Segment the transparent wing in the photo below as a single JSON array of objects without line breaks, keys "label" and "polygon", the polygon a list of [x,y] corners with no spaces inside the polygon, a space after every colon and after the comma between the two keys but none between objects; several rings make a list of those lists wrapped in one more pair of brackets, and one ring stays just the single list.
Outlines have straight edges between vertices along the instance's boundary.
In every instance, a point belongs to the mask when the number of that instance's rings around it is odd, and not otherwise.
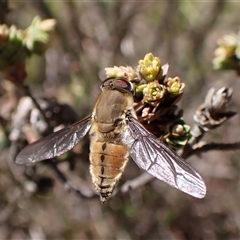
[{"label": "transparent wing", "polygon": [[201,177],[187,162],[161,142],[153,135],[149,132],[133,117],[129,117],[129,123],[125,130],[123,134],[122,142],[129,148],[130,155],[139,167],[145,170],[149,173],[155,177],[180,190],[184,192],[197,198],[203,198],[206,193],[206,187]]},{"label": "transparent wing", "polygon": [[49,135],[40,139],[25,147],[17,156],[15,161],[17,164],[21,164],[33,162],[37,162],[43,160],[53,158],[61,155],[70,150],[86,135],[89,130],[91,126],[91,116],[89,116],[71,125]]}]

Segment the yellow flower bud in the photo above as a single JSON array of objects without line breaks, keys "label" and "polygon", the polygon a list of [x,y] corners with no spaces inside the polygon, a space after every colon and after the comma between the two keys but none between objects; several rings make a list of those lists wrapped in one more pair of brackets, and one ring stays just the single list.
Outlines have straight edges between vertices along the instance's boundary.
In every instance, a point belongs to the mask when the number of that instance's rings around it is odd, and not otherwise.
[{"label": "yellow flower bud", "polygon": [[154,81],[157,77],[159,73],[161,70],[161,61],[159,57],[154,57],[152,53],[149,53],[145,55],[144,59],[139,61],[138,70],[144,79],[148,82]]}]

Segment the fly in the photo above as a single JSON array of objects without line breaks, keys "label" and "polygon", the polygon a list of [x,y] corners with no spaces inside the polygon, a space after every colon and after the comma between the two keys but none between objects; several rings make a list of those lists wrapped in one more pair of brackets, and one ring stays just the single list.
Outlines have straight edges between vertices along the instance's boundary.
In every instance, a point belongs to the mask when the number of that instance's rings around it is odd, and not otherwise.
[{"label": "fly", "polygon": [[89,131],[90,139],[90,171],[95,189],[100,196],[101,202],[105,202],[111,195],[118,182],[121,177],[130,156],[140,168],[146,171],[158,179],[188,194],[197,198],[203,198],[206,193],[206,187],[201,177],[190,165],[147,130],[138,122],[133,106],[133,95],[134,89],[132,83],[123,78],[111,78],[105,80],[101,87],[102,91],[98,97],[95,106],[91,115],[46,137],[42,138],[26,147],[20,152],[16,158],[16,163],[21,164],[37,162],[59,156],[72,149]]}]

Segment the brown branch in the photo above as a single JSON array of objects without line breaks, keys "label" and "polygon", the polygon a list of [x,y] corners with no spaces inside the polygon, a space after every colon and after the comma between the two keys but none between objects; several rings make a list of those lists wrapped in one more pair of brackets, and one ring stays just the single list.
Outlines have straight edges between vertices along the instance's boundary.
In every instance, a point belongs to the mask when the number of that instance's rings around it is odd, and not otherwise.
[{"label": "brown branch", "polygon": [[148,173],[146,172],[137,177],[124,183],[123,185],[117,188],[114,192],[112,196],[115,196],[117,193],[122,192],[120,193],[125,193],[131,190],[136,189],[139,187],[144,185],[154,179],[154,177]]},{"label": "brown branch", "polygon": [[[203,50],[206,44],[206,40],[212,29],[218,20],[221,15],[222,11],[223,11],[227,1],[225,0],[218,0],[216,1],[212,1],[211,5],[209,2],[209,7],[206,12],[205,10],[202,14],[201,20],[198,25],[194,24],[186,33],[186,39],[191,39],[189,46],[189,51],[190,57],[188,58],[192,60],[191,69],[192,69],[196,72],[196,76],[199,76],[197,80],[197,81],[201,81],[201,84],[204,85],[204,81],[206,81],[205,76],[205,66],[202,61],[203,57]],[[194,90],[199,91],[198,87]],[[195,83],[196,87],[197,86],[199,85]]]},{"label": "brown branch", "polygon": [[[44,163],[50,166],[56,174],[64,186],[68,191],[73,193],[78,197],[82,198],[83,199],[95,199],[99,197],[100,196],[95,193],[89,194],[88,195],[79,190],[72,186],[70,182],[64,174],[58,169],[57,164],[59,162],[49,161]],[[137,177],[124,183],[124,184],[116,189],[113,193],[111,197],[113,197],[118,194],[121,193],[125,193],[131,190],[137,189],[138,188],[146,184],[156,178],[153,177],[153,176],[146,172],[144,172],[144,173]]]},{"label": "brown branch", "polygon": [[109,47],[108,51],[112,53],[110,57],[110,61],[114,64],[114,60],[117,53],[118,56],[118,54],[122,55],[122,52],[120,47],[122,42],[124,38],[127,34],[131,27],[132,21],[132,20],[141,9],[142,5],[138,1],[129,3],[127,3],[129,8],[127,12],[122,13],[122,9],[124,6],[124,2],[120,1],[116,1],[113,7],[112,12],[112,16],[109,17],[112,21],[112,26],[110,31],[110,35],[111,37],[109,40],[108,49]]},{"label": "brown branch", "polygon": [[175,51],[174,47],[175,47],[173,39],[182,32],[180,29],[182,27],[179,23],[179,1],[170,0],[165,2],[166,5],[164,10],[161,15],[160,13],[159,16],[159,20],[155,21],[159,23],[156,29],[155,38],[153,42],[152,47],[149,49],[154,49],[154,51],[158,51],[159,49],[159,44],[163,45],[164,43],[164,50],[165,48],[167,52],[166,54],[168,61],[171,62],[171,57],[175,57],[174,51]]},{"label": "brown branch", "polygon": [[192,136],[188,143],[188,145],[184,148],[180,154],[183,158],[186,158],[193,153],[192,152],[195,147],[193,146],[198,146],[198,144],[206,132],[221,126],[224,122],[235,115],[236,115],[236,112],[228,110],[228,104],[231,99],[233,93],[233,89],[224,87],[216,91],[213,88],[209,90],[205,98],[204,103],[199,106],[196,111],[193,117],[195,122],[195,124],[192,130]]},{"label": "brown branch", "polygon": [[48,126],[50,126],[49,121],[50,121],[46,116],[46,115],[41,107],[38,102],[32,94],[28,86],[27,85],[23,85],[23,89],[26,96],[30,97],[36,107],[40,112],[41,113],[43,118],[46,123],[48,123]]},{"label": "brown branch", "polygon": [[88,195],[82,192],[81,190],[77,189],[72,185],[71,184],[67,177],[66,177],[62,171],[60,171],[58,167],[56,162],[54,162],[54,159],[50,159],[52,160],[44,163],[49,166],[56,174],[62,183],[63,185],[68,191],[73,193],[78,197],[85,199],[94,199],[99,198],[99,195],[93,193],[90,195]]},{"label": "brown branch", "polygon": [[218,151],[229,151],[236,150],[240,149],[240,140],[239,142],[229,143],[216,143],[214,142],[210,143],[200,142],[198,143],[194,146],[193,147],[191,152],[188,156],[199,154],[205,152],[217,150]]},{"label": "brown branch", "polygon": [[9,12],[10,11],[8,7],[8,0],[1,0],[0,3],[0,24],[6,23],[5,22],[5,18],[6,16]]},{"label": "brown branch", "polygon": [[77,11],[78,11],[74,2],[72,1],[66,1],[66,7],[69,13],[68,15],[70,19],[69,22],[71,22],[71,25],[68,26],[73,30],[74,34],[74,35],[77,39],[76,43],[77,42],[79,43],[78,50],[79,52],[83,52],[84,50],[81,43],[82,43],[83,39],[87,38],[86,34],[82,31],[81,30],[79,26],[79,15]]},{"label": "brown branch", "polygon": [[[202,16],[202,20],[201,22],[198,26],[194,25],[195,26],[191,28],[188,33],[189,37],[193,40],[191,41],[193,52],[195,57],[199,54],[196,54],[202,51],[202,49],[203,43],[206,38],[206,36],[211,30],[214,25],[217,21],[221,14],[220,14],[223,10],[226,4],[226,0],[218,0],[214,2],[213,1],[212,5],[207,12],[203,18]],[[201,57],[200,60],[202,59]]]}]

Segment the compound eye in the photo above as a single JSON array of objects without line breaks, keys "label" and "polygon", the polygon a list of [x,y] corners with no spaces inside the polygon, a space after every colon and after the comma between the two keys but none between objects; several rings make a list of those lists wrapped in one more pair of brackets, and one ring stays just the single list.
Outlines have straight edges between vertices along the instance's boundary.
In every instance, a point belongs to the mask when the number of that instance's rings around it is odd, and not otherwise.
[{"label": "compound eye", "polygon": [[124,79],[122,79],[118,78],[113,81],[115,82],[113,82],[115,87],[117,88],[121,88],[126,90],[131,91],[131,87],[130,82]]},{"label": "compound eye", "polygon": [[107,79],[103,82],[101,86],[101,90],[106,87],[112,89],[116,89],[120,90],[123,89],[132,93],[133,95],[134,93],[134,87],[132,83],[126,79],[124,78],[109,78]]},{"label": "compound eye", "polygon": [[114,87],[117,89],[123,89],[128,91],[132,93],[133,95],[134,93],[134,88],[133,84],[129,81],[123,78],[115,78],[117,79],[113,80]]}]

